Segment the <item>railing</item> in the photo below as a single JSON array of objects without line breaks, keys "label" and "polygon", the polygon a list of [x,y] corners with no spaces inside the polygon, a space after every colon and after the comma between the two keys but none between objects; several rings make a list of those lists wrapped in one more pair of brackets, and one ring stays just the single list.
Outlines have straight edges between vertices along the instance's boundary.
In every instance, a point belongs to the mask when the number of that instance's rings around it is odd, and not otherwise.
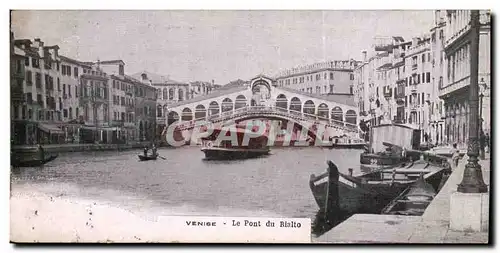
[{"label": "railing", "polygon": [[342,121],[329,118],[321,117],[317,115],[311,114],[290,110],[284,108],[273,106],[268,107],[262,106],[252,106],[250,107],[244,107],[230,111],[224,112],[220,114],[213,115],[205,117],[196,118],[189,121],[183,122],[178,126],[180,130],[185,130],[194,127],[196,122],[202,120],[207,120],[213,123],[218,123],[223,121],[227,121],[233,119],[243,116],[254,114],[258,115],[265,114],[273,114],[288,117],[298,121],[316,121],[315,123],[326,123],[327,126],[340,130],[358,133],[358,129],[357,125]]}]

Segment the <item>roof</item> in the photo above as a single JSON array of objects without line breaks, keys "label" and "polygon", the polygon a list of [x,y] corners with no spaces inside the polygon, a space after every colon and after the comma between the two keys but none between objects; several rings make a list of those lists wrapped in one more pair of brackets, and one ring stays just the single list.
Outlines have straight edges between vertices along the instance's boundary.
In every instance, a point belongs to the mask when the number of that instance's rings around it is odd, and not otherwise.
[{"label": "roof", "polygon": [[203,96],[196,97],[192,99],[182,101],[180,102],[174,103],[169,107],[177,107],[183,105],[199,102],[201,101],[210,99],[225,95],[231,94],[237,92],[243,91],[247,89],[247,87],[245,86],[230,86],[232,87],[221,86],[221,87],[217,89],[213,92]]},{"label": "roof", "polygon": [[89,67],[91,66],[91,64],[85,63],[78,60],[73,59],[62,55],[59,55],[59,58],[63,61],[64,61],[75,64]]},{"label": "roof", "polygon": [[101,61],[98,63],[103,64],[121,64],[125,65],[125,63],[121,60],[111,60],[107,61]]},{"label": "roof", "polygon": [[155,84],[165,84],[163,83],[170,84],[186,84],[175,80],[170,79],[168,76],[164,76],[159,74],[153,73],[147,71],[143,71],[130,75],[133,77],[139,80],[142,80],[142,75],[145,74],[147,75],[148,82],[150,79],[152,83]]},{"label": "roof", "polygon": [[299,94],[305,96],[337,103],[346,105],[356,107],[356,104],[354,100],[354,95],[352,94],[332,94],[324,95],[306,92],[289,88],[285,87],[280,87],[278,88],[292,93],[294,93]]}]

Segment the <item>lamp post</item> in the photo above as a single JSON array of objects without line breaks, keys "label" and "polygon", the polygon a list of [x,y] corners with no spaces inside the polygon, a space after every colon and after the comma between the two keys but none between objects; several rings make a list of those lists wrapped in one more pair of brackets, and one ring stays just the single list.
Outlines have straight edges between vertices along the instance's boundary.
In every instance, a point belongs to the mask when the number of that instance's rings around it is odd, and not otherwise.
[{"label": "lamp post", "polygon": [[483,180],[481,167],[478,162],[479,150],[478,125],[479,127],[478,106],[478,67],[479,35],[479,10],[471,10],[471,17],[470,50],[471,61],[470,64],[470,73],[469,102],[470,106],[469,135],[467,154],[469,157],[468,162],[465,166],[462,182],[457,186],[457,191],[461,193],[484,193],[488,191],[486,185]]}]

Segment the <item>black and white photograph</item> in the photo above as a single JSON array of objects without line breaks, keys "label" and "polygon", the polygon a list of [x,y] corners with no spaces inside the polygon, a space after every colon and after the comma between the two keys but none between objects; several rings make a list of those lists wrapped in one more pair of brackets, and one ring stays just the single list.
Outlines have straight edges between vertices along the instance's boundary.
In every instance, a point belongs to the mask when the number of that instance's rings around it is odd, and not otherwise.
[{"label": "black and white photograph", "polygon": [[251,9],[146,10],[92,9],[86,10],[10,9],[10,99],[10,148],[9,241],[13,243],[256,243],[339,244],[490,244],[490,160],[493,156],[492,121],[492,10],[482,9],[360,10],[279,10]]}]

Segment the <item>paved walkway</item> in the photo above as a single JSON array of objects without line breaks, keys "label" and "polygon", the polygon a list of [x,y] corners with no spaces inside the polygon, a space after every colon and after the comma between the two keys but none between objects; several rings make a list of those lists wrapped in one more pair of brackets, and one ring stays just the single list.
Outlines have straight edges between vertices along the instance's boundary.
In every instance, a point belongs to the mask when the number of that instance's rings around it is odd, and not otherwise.
[{"label": "paved walkway", "polygon": [[[467,156],[465,156],[453,171],[448,180],[436,197],[426,210],[423,216],[402,216],[392,215],[358,214],[354,215],[333,229],[318,238],[313,238],[313,242],[318,243],[465,243],[488,243],[488,232],[460,232],[449,230],[450,216],[450,197],[453,192],[456,192],[457,186],[462,180],[463,174],[467,160]],[[482,167],[484,181],[489,187],[490,181],[490,161],[489,154],[487,154],[486,160],[479,161]],[[486,206],[482,209],[488,214],[490,206]]]}]

